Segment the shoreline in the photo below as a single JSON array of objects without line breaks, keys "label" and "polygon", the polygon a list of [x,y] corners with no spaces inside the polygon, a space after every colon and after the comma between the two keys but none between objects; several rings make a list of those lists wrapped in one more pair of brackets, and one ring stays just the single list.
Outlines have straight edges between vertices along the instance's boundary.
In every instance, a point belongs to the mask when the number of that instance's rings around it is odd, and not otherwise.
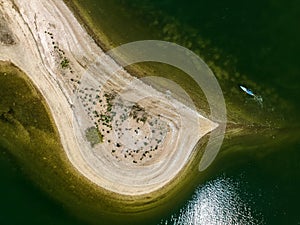
[{"label": "shoreline", "polygon": [[[60,135],[63,146],[70,161],[77,170],[92,182],[107,190],[124,195],[143,195],[159,190],[174,179],[187,164],[195,146],[201,136],[213,129],[214,124],[206,131],[194,137],[184,155],[180,154],[180,150],[171,154],[173,158],[156,158],[160,162],[167,162],[163,165],[157,163],[152,167],[141,166],[137,167],[127,163],[119,165],[115,162],[113,167],[109,164],[114,160],[107,152],[103,155],[86,155],[91,149],[82,150],[74,137],[83,142],[85,138],[80,132],[75,133],[72,104],[73,104],[72,93],[79,85],[69,80],[79,80],[89,67],[99,56],[103,55],[106,62],[101,66],[104,70],[117,66],[112,59],[106,57],[102,51],[80,25],[64,3],[58,3],[53,1],[45,3],[32,2],[30,10],[21,4],[22,1],[17,0],[22,17],[13,9],[8,10],[10,3],[3,3],[5,11],[11,18],[16,17],[17,21],[11,21],[10,25],[19,42],[11,46],[0,47],[4,50],[0,56],[0,60],[10,60],[27,73],[45,98],[50,108]],[[123,70],[120,78],[126,83],[132,77]],[[191,116],[199,118],[197,113],[189,115],[189,120],[184,120],[187,125],[184,134],[190,137],[187,133]],[[149,88],[151,98],[157,96],[164,98],[160,94]],[[180,131],[172,128],[172,134],[179,134],[178,138],[181,140]],[[35,62],[27,63],[26,58],[32,55]],[[16,54],[22,50],[21,44],[29,49],[21,54]],[[99,170],[99,159],[107,158]],[[166,138],[171,143],[176,144],[178,139]],[[178,118],[184,119],[184,114],[188,111],[182,111]],[[129,177],[136,176],[137,170],[140,175],[133,180]],[[66,68],[62,68],[62,62],[68,62]],[[178,124],[181,122],[166,120],[170,123]],[[104,177],[99,175],[107,170]],[[127,172],[123,169],[132,166]],[[139,93],[136,89],[131,95]],[[166,117],[171,112],[165,112]],[[145,107],[151,104],[146,102]],[[44,77],[37,76],[42,73]],[[53,11],[57,15],[52,15]],[[119,179],[123,179],[121,184]],[[115,165],[120,166],[116,169]]]}]

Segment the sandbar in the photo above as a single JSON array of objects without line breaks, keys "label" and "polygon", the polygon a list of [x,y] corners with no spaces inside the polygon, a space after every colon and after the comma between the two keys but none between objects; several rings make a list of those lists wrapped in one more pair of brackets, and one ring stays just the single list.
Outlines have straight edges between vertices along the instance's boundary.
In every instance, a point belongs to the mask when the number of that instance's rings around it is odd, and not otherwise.
[{"label": "sandbar", "polygon": [[[63,1],[53,0],[44,1],[34,0],[29,1],[21,0],[13,1],[0,1],[0,17],[3,18],[2,23],[4,38],[0,45],[0,60],[10,61],[23,70],[30,78],[42,94],[50,109],[59,132],[61,142],[69,160],[80,173],[94,183],[110,191],[124,195],[140,195],[150,193],[162,188],[177,176],[190,159],[197,143],[200,139],[218,126],[218,125],[177,100],[168,93],[161,92],[131,75],[102,50],[87,33]],[[117,71],[117,73],[111,74],[111,71]]]}]

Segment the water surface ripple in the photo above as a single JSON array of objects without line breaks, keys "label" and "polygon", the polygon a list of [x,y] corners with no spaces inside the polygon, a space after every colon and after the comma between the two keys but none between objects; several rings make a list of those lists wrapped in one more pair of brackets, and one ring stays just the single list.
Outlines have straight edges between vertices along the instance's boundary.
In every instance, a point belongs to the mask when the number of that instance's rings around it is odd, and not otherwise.
[{"label": "water surface ripple", "polygon": [[250,225],[265,224],[261,218],[261,216],[252,209],[250,205],[251,198],[246,200],[239,194],[240,184],[239,182],[227,177],[222,176],[214,180],[209,181],[204,185],[199,187],[195,192],[191,200],[187,203],[185,207],[181,209],[178,215],[174,215],[167,221],[162,222],[161,224],[170,225],[233,225]]}]

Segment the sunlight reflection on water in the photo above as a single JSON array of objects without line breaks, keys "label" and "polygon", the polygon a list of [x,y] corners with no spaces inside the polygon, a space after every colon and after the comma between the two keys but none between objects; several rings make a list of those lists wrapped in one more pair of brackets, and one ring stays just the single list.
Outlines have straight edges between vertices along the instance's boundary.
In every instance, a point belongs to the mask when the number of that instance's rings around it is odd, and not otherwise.
[{"label": "sunlight reflection on water", "polygon": [[263,220],[257,218],[261,218],[249,205],[246,201],[242,199],[239,193],[239,183],[229,178],[221,177],[206,184],[198,188],[192,198],[187,204],[178,214],[174,215],[167,221],[162,221],[161,224],[168,225],[251,225],[264,224]]}]

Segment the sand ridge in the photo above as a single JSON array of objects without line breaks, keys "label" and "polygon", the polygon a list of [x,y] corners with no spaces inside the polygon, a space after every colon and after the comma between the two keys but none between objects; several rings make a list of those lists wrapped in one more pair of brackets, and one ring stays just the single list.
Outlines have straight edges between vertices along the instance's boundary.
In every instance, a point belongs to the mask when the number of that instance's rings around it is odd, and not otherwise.
[{"label": "sand ridge", "polygon": [[[45,98],[51,110],[60,135],[62,144],[70,161],[77,170],[91,181],[108,190],[125,195],[138,195],[152,192],[161,188],[174,178],[188,161],[198,140],[218,125],[164,93],[159,92],[129,74],[99,48],[78,22],[64,3],[58,0],[38,1],[15,0],[15,1],[0,1],[0,11],[13,34],[15,40],[12,45],[0,45],[0,60],[10,60],[25,72],[33,81]],[[119,70],[112,76],[111,71]]]}]

